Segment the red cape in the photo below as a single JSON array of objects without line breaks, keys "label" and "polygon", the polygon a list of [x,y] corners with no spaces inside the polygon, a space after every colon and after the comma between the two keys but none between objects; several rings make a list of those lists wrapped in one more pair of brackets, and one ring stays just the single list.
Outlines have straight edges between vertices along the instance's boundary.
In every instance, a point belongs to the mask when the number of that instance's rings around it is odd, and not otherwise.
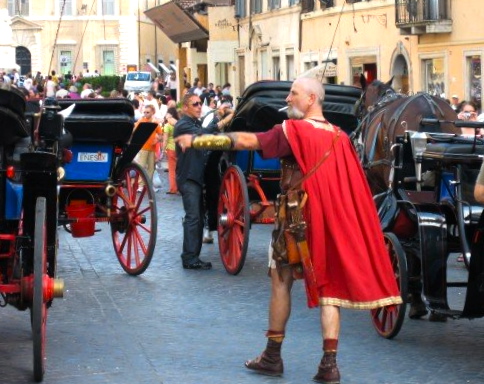
[{"label": "red cape", "polygon": [[[378,217],[372,196],[358,158],[348,137],[344,132],[340,131],[340,137],[335,143],[330,155],[317,171],[304,182],[303,188],[307,191],[309,199],[305,209],[305,218],[308,224],[308,240],[319,298],[319,304],[358,309],[370,309],[402,302],[384,241]],[[309,172],[331,146],[336,133],[326,129],[316,128],[310,123],[304,120],[286,120],[285,125],[286,133],[292,150],[303,174]],[[318,305],[308,296],[308,306],[313,307]]]}]

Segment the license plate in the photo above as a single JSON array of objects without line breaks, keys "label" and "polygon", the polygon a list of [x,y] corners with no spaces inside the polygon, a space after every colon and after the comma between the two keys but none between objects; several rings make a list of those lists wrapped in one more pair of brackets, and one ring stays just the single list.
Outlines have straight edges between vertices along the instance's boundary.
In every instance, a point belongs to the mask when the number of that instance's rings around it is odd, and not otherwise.
[{"label": "license plate", "polygon": [[93,153],[91,152],[79,152],[78,155],[78,162],[102,163],[107,163],[108,161],[108,153],[98,152]]}]

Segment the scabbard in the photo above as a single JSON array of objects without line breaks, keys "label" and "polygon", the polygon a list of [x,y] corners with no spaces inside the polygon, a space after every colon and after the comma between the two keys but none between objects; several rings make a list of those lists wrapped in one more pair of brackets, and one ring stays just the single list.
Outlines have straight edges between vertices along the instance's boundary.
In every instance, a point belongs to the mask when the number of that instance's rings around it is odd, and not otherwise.
[{"label": "scabbard", "polygon": [[301,256],[301,260],[304,272],[304,274],[307,286],[307,290],[313,302],[317,303],[319,300],[319,298],[315,276],[310,256],[309,248],[306,239],[301,241],[297,241],[297,245],[299,252]]}]

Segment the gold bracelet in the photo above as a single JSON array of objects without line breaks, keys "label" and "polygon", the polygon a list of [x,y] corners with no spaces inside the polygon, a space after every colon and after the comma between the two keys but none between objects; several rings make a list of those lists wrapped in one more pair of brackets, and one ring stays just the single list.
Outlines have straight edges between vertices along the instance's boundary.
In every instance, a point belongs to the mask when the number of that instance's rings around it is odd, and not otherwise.
[{"label": "gold bracelet", "polygon": [[193,136],[192,143],[192,147],[196,149],[217,150],[228,150],[233,149],[233,141],[229,136],[225,135],[213,135],[207,134],[205,135],[197,136]]}]

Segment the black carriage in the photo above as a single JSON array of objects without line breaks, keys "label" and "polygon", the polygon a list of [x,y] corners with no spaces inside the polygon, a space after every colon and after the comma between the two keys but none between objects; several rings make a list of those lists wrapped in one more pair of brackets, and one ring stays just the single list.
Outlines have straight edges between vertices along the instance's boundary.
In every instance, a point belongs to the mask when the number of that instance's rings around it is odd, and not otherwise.
[{"label": "black carriage", "polygon": [[157,126],[153,123],[140,123],[134,133],[134,108],[128,99],[87,99],[77,100],[63,99],[58,101],[62,111],[73,106],[73,110],[65,120],[65,131],[72,135],[72,143],[69,147],[69,161],[64,164],[59,193],[59,222],[75,237],[89,237],[96,233],[96,223],[104,222],[109,223],[114,249],[118,260],[125,272],[131,275],[138,275],[144,272],[149,265],[152,258],[156,242],[157,226],[157,217],[156,202],[152,183],[145,170],[132,161]]},{"label": "black carriage", "polygon": [[[397,245],[404,253],[408,262],[408,277],[401,294],[407,300],[406,291],[410,293],[409,300],[415,300],[415,295],[421,295],[426,308],[439,319],[454,318],[475,318],[484,316],[484,293],[482,286],[484,271],[483,255],[484,239],[484,225],[483,206],[474,199],[474,187],[484,154],[484,141],[480,138],[437,132],[439,125],[452,123],[457,127],[484,127],[484,123],[474,122],[440,120],[432,118],[423,118],[420,123],[422,131],[429,130],[433,133],[408,131],[397,139],[392,149],[394,153],[393,176],[390,190],[375,197],[384,230],[392,233]],[[462,254],[469,271],[467,281],[448,281],[449,256],[454,253]],[[448,287],[467,287],[463,308],[450,308],[447,296]],[[404,319],[400,313],[398,326],[388,323],[381,330],[383,336],[396,336]],[[405,263],[401,263],[402,276],[407,275]]]},{"label": "black carriage", "polygon": [[34,357],[34,379],[42,382],[45,370],[45,353],[47,312],[55,297],[63,297],[64,282],[56,277],[58,238],[58,228],[61,224],[77,238],[95,235],[97,222],[109,222],[115,253],[123,269],[130,275],[140,275],[149,266],[155,246],[157,229],[156,203],[151,181],[144,170],[132,161],[157,126],[152,123],[141,123],[133,133],[134,111],[130,101],[123,99],[89,100],[62,100],[46,99],[37,113],[26,113],[26,103],[22,93],[14,88],[0,88],[0,97],[0,254],[0,306],[12,305],[21,310],[30,309],[33,335]]},{"label": "black carriage", "polygon": [[[34,116],[26,114],[26,103],[22,93],[13,88],[3,86],[0,90],[0,257],[0,307],[11,305],[21,310],[29,310],[33,337],[33,353],[34,377],[36,381],[42,381],[45,370],[45,352],[47,312],[54,299],[63,296],[64,285],[62,280],[56,277],[57,237],[57,184],[59,161],[58,143],[60,139],[62,127],[58,120],[51,120],[55,112],[47,110]],[[34,130],[38,136],[34,137]]]}]

